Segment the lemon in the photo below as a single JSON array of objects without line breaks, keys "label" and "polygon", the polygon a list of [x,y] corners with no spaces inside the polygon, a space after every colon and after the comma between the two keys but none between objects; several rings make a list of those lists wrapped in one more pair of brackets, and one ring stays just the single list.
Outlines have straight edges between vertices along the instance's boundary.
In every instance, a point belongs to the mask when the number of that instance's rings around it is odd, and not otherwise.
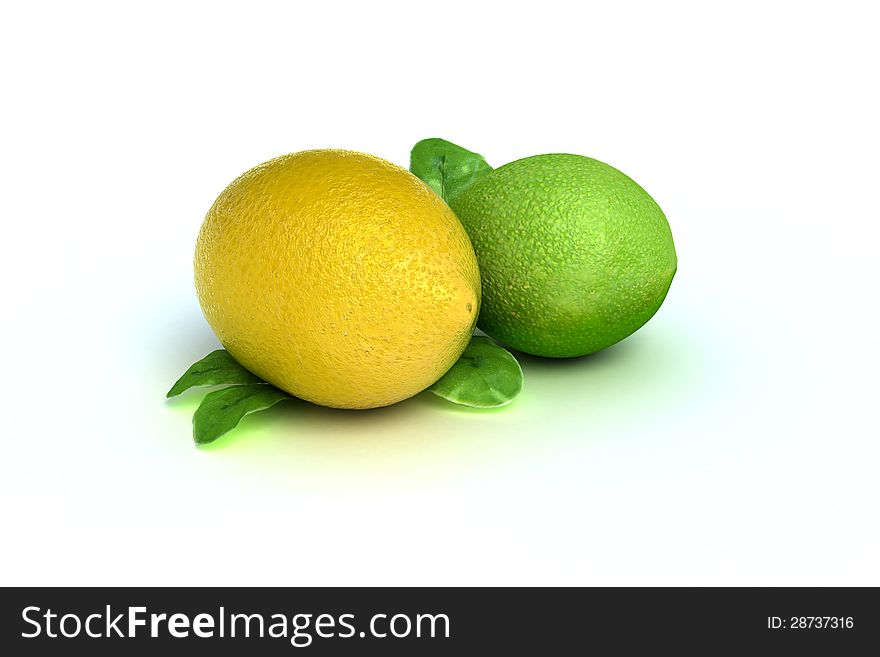
[{"label": "lemon", "polygon": [[359,409],[384,406],[406,399],[431,385],[456,362],[472,335],[480,304],[480,279],[475,253],[464,229],[447,205],[416,177],[400,167],[370,155],[341,150],[314,150],[278,157],[245,173],[224,189],[207,214],[198,237],[195,258],[195,280],[199,301],[207,320],[225,348],[246,368],[275,386],[305,400],[329,407]]},{"label": "lemon", "polygon": [[654,315],[666,297],[678,264],[670,227],[660,207],[638,184],[617,169],[594,159],[572,154],[549,154],[523,158],[485,174],[450,202],[472,238],[481,269],[483,302],[478,326],[489,335],[518,350],[538,356],[575,357],[601,350],[631,335]]}]

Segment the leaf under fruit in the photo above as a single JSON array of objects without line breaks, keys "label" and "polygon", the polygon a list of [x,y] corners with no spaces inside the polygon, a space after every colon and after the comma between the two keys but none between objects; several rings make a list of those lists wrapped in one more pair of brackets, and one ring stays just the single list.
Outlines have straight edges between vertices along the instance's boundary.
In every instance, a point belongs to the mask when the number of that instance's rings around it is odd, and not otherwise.
[{"label": "leaf under fruit", "polygon": [[197,445],[209,444],[237,426],[246,415],[267,409],[279,402],[291,398],[288,394],[268,384],[261,383],[235,386],[212,392],[205,396],[193,417],[193,437]]},{"label": "leaf under fruit", "polygon": [[522,391],[523,377],[521,367],[512,354],[486,337],[474,336],[468,346],[458,360],[446,374],[429,388],[431,392],[453,403],[476,408],[493,408],[503,406],[511,402]]},{"label": "leaf under fruit", "polygon": [[168,398],[178,395],[193,387],[220,385],[224,384],[235,385],[258,383],[263,381],[241,365],[224,349],[219,349],[209,354],[191,366],[178,380],[166,394]]}]

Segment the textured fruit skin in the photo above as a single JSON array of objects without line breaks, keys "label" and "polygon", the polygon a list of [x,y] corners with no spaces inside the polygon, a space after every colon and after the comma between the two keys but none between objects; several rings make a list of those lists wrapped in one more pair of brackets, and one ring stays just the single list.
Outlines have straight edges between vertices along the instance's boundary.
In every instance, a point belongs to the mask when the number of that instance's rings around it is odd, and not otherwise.
[{"label": "textured fruit skin", "polygon": [[471,237],[480,265],[483,298],[478,328],[512,348],[531,354],[550,357],[575,357],[595,352],[622,340],[644,325],[661,306],[678,265],[670,227],[661,209],[639,185],[615,168],[591,158],[568,154],[548,154],[525,158],[498,168],[477,181],[453,201],[453,207]]},{"label": "textured fruit skin", "polygon": [[343,150],[315,150],[278,157],[243,174],[224,190],[207,214],[198,238],[195,259],[195,283],[204,315],[225,348],[244,366],[270,383],[298,397],[325,406],[356,409],[384,406],[403,400],[430,386],[451,367],[469,342],[480,307],[480,281],[475,254],[465,231],[451,210],[425,184],[404,169],[373,156]]}]

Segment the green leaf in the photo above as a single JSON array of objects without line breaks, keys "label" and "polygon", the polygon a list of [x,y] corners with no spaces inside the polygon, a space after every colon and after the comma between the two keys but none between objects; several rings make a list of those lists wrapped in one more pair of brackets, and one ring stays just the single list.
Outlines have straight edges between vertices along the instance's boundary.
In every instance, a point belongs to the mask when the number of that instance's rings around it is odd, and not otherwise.
[{"label": "green leaf", "polygon": [[451,204],[457,196],[469,187],[479,178],[489,173],[493,170],[482,156],[442,139],[430,138],[418,142],[411,150],[410,171],[430,186],[447,204]]},{"label": "green leaf", "polygon": [[489,339],[481,336],[474,336],[460,358],[444,376],[429,388],[431,392],[454,403],[477,408],[490,408],[503,406],[509,403],[520,393],[523,383],[523,377],[520,365],[510,353]]},{"label": "green leaf", "polygon": [[241,419],[249,414],[266,409],[285,399],[291,399],[290,395],[270,385],[260,384],[235,386],[212,392],[205,396],[193,417],[193,437],[197,445],[204,445],[214,441],[238,425]]},{"label": "green leaf", "polygon": [[263,381],[241,365],[224,349],[220,349],[213,352],[191,366],[178,380],[166,394],[168,398],[178,395],[192,387],[228,384],[249,384]]}]

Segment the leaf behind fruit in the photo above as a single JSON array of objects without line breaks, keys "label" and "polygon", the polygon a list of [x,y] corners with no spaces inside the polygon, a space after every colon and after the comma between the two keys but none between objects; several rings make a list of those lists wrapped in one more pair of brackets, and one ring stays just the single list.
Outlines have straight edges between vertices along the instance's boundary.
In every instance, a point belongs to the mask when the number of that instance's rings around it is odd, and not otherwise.
[{"label": "leaf behind fruit", "polygon": [[448,204],[477,180],[493,170],[482,156],[442,139],[430,138],[418,142],[411,150],[410,171],[427,184]]}]

